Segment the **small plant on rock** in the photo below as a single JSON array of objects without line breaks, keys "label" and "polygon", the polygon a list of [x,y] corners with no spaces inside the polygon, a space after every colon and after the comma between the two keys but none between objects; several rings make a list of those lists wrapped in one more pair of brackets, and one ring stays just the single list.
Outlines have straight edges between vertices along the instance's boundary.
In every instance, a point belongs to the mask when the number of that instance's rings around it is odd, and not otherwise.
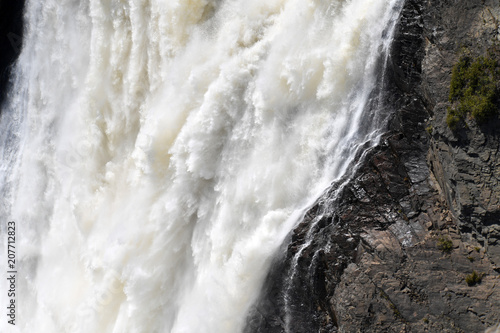
[{"label": "small plant on rock", "polygon": [[483,274],[479,274],[474,270],[471,274],[467,275],[465,279],[466,283],[470,286],[473,286],[477,284],[481,283]]},{"label": "small plant on rock", "polygon": [[451,240],[447,238],[441,237],[438,240],[437,244],[438,250],[439,248],[442,252],[449,253],[451,252],[453,248],[453,244]]},{"label": "small plant on rock", "polygon": [[498,99],[499,93],[497,83],[500,79],[500,67],[496,60],[489,57],[478,57],[474,59],[466,54],[460,58],[453,68],[450,85],[449,100],[452,104],[448,109],[446,120],[449,127],[453,130],[469,115],[479,123],[483,123],[490,117],[498,112],[498,108],[495,105]]}]

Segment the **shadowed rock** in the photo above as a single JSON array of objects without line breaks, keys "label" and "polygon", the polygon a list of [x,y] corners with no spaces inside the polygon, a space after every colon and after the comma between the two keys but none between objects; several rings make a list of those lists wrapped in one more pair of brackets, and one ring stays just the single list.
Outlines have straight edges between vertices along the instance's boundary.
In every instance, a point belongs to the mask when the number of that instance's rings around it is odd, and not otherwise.
[{"label": "shadowed rock", "polygon": [[0,2],[0,85],[0,105],[1,105],[6,96],[9,80],[11,73],[11,67],[18,55],[19,55],[22,43],[23,27],[23,18],[24,0],[5,0]]}]

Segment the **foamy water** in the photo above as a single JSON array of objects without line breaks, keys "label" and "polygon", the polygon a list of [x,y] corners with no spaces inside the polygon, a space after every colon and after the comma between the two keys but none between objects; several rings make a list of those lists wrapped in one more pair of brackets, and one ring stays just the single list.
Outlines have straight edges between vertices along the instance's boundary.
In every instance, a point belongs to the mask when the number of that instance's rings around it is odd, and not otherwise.
[{"label": "foamy water", "polygon": [[[359,144],[377,140],[384,119],[373,118],[371,126],[360,127],[377,80],[377,69],[388,45],[401,0],[189,0],[179,1],[139,0],[27,0],[25,43],[16,68],[15,86],[6,105],[2,108],[0,140],[2,158],[0,188],[4,199],[0,207],[3,236],[6,230],[5,221],[16,221],[17,288],[17,310],[16,327],[0,321],[1,332],[140,332],[233,333],[241,331],[249,308],[257,297],[273,255],[306,207],[346,171]],[[9,302],[4,293],[0,295],[1,305]],[[1,238],[1,248],[6,249],[6,237]],[[0,288],[5,291],[6,279],[1,279]],[[5,251],[0,262],[6,262]]]}]

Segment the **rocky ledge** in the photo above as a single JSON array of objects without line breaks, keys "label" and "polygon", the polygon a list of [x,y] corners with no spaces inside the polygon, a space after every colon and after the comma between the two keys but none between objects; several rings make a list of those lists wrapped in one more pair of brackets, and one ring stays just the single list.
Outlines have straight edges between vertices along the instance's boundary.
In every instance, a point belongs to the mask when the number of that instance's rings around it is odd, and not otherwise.
[{"label": "rocky ledge", "polygon": [[466,120],[467,126],[453,133],[445,122],[452,67],[464,51],[476,56],[490,52],[494,57],[499,41],[500,8],[498,2],[461,0],[429,1],[406,0],[393,45],[388,71],[389,85],[385,103],[396,111],[379,146],[359,157],[362,163],[348,183],[333,186],[306,215],[285,243],[281,257],[276,258],[259,301],[250,313],[245,331],[262,333],[291,332],[482,332],[500,322],[500,137],[500,121],[497,115],[479,127],[471,118]]}]

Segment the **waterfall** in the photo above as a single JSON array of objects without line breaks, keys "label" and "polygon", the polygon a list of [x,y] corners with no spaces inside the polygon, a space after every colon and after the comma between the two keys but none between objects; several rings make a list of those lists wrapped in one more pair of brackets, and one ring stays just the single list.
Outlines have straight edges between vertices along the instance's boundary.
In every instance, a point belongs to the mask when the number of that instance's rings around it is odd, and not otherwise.
[{"label": "waterfall", "polygon": [[[255,302],[272,259],[284,239],[311,204],[355,163],[354,157],[360,148],[376,144],[384,126],[385,115],[369,108],[390,43],[402,0],[30,0],[26,2],[24,44],[14,72],[13,87],[2,109],[0,127],[0,172],[2,249],[7,247],[7,221],[16,222],[16,326],[0,321],[1,332],[182,332],[233,333],[242,331],[249,308]],[[8,304],[7,293],[1,293],[1,305]],[[7,290],[7,279],[1,279],[0,290]],[[8,262],[4,251],[0,262]]]}]

